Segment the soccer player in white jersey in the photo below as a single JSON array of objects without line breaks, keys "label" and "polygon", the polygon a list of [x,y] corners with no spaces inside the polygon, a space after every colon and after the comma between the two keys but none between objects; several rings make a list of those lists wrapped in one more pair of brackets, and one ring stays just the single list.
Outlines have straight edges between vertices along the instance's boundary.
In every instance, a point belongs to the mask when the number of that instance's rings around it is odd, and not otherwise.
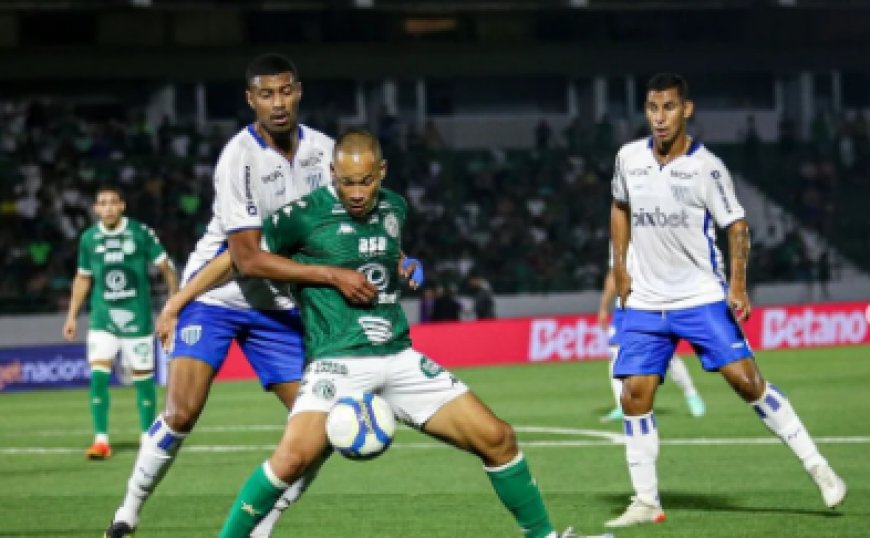
[{"label": "soccer player in white jersey", "polygon": [[302,373],[303,353],[300,318],[284,284],[269,282],[258,277],[277,273],[283,281],[332,286],[352,303],[369,303],[378,291],[362,274],[350,269],[289,263],[260,249],[260,231],[263,219],[281,207],[329,181],[333,139],[296,121],[302,88],[297,69],[289,59],[277,54],[266,54],[253,59],[246,70],[246,98],[257,119],[232,138],[223,149],[214,173],[215,194],[212,219],[183,271],[185,283],[222,250],[229,250],[242,277],[205,293],[190,305],[170,299],[160,318],[178,318],[164,410],[151,427],[141,447],[124,498],[104,536],[111,538],[130,536],[139,524],[140,510],[167,471],[203,409],[213,379],[223,363],[232,340],[236,339],[256,372],[263,387],[274,392],[286,407],[291,409]]},{"label": "soccer player in white jersey", "polygon": [[[623,419],[624,415],[620,403],[622,388],[622,380],[613,376],[613,369],[620,345],[622,322],[624,315],[624,309],[618,307],[614,308],[611,316],[611,308],[614,304],[616,295],[616,288],[613,276],[611,251],[608,272],[605,277],[597,319],[600,327],[609,333],[608,341],[610,358],[609,365],[609,374],[611,387],[615,402],[615,407],[608,413],[600,418],[602,422],[609,422]],[[706,411],[705,403],[695,387],[691,376],[682,358],[675,353],[670,360],[668,366],[670,377],[682,392],[690,413],[694,417],[702,417]]]},{"label": "soccer player in white jersey", "polygon": [[[722,162],[686,132],[686,123],[693,111],[684,78],[673,74],[653,75],[647,86],[645,112],[653,136],[624,145],[617,154],[612,190],[611,235],[614,258],[614,277],[618,296],[625,308],[621,346],[613,375],[623,379],[622,403],[628,469],[635,495],[624,513],[606,524],[614,528],[665,520],[659,496],[656,469],[659,441],[653,409],[654,396],[678,341],[683,338],[693,346],[705,370],[720,372],[739,396],[748,403],[765,425],[792,450],[819,488],[826,506],[839,506],[846,494],[846,485],[820,453],[784,393],[763,378],[738,323],[748,317],[752,308],[746,289],[746,272],[749,250],[749,232],[743,209],[735,196],[731,179]],[[720,253],[714,242],[714,225],[727,230],[730,259],[730,282],[726,285]],[[631,243],[631,264],[627,260]]]}]

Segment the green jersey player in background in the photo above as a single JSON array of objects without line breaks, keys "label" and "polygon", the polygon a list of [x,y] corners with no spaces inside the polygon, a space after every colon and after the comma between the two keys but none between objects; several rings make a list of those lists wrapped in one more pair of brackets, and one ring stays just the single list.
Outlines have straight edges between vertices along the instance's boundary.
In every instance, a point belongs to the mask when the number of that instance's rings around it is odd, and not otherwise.
[{"label": "green jersey player in background", "polygon": [[333,183],[283,207],[263,223],[263,243],[268,249],[304,263],[336,265],[361,271],[379,290],[374,304],[366,306],[350,304],[332,288],[317,286],[298,286],[295,295],[301,308],[308,365],[281,442],[272,455],[247,480],[231,508],[220,537],[246,537],[284,490],[329,450],[325,429],[326,415],[338,398],[351,392],[370,391],[379,393],[403,422],[479,457],[502,503],[511,512],[528,538],[557,537],[539,491],[519,446],[512,427],[500,419],[459,380],[435,362],[412,349],[408,324],[399,303],[401,239],[408,206],[402,197],[380,186],[387,170],[376,138],[363,130],[350,130],[337,139],[332,167]]},{"label": "green jersey player in background", "polygon": [[78,269],[73,283],[67,318],[63,328],[63,335],[69,342],[76,338],[78,314],[90,290],[90,322],[87,340],[87,357],[91,369],[90,390],[90,407],[95,435],[94,444],[85,452],[88,459],[105,459],[111,455],[108,433],[108,418],[110,399],[108,387],[114,358],[120,353],[123,368],[130,373],[135,386],[141,431],[145,432],[155,418],[155,404],[153,327],[148,266],[151,262],[159,267],[170,295],[177,290],[178,280],[175,270],[153,229],[137,221],[124,216],[125,204],[120,189],[104,185],[97,191],[93,210],[100,220],[81,234],[78,252]]}]

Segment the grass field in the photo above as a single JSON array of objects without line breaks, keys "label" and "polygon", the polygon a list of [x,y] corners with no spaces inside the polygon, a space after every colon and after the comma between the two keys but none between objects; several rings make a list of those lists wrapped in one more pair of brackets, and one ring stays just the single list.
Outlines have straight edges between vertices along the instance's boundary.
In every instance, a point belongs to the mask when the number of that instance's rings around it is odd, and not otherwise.
[{"label": "grass field", "polygon": [[[760,354],[762,371],[785,391],[833,466],[849,482],[850,494],[841,510],[826,510],[816,489],[792,454],[774,438],[716,374],[701,374],[695,361],[688,361],[709,410],[706,418],[691,419],[676,388],[669,382],[661,389],[657,404],[658,423],[663,444],[659,459],[660,485],[667,523],[618,531],[616,536],[673,537],[821,537],[870,536],[870,347]],[[111,424],[115,457],[105,462],[86,462],[82,451],[91,440],[85,390],[0,395],[0,536],[100,537],[122,496],[135,454],[138,436],[132,389],[114,389]],[[475,458],[441,446],[417,433],[404,428],[391,449],[379,460],[360,463],[333,457],[301,503],[284,516],[275,536],[334,537],[518,537],[511,517],[501,508]],[[514,424],[558,528],[571,524],[587,533],[602,532],[603,522],[623,510],[631,493],[617,424],[600,425],[597,418],[611,407],[605,362],[551,364],[464,370],[457,372],[503,417]],[[277,401],[250,382],[217,384],[205,413],[169,475],[146,507],[138,537],[214,537],[240,484],[276,443],[285,417]]]}]

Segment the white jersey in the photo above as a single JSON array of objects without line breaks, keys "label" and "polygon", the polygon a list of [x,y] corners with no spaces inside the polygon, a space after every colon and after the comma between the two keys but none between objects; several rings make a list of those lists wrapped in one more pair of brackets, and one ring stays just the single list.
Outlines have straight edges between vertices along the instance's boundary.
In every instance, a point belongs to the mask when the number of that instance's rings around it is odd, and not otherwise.
[{"label": "white jersey", "polygon": [[744,210],[736,198],[731,178],[722,161],[697,141],[693,142],[686,154],[665,165],[660,165],[654,157],[651,137],[625,144],[617,154],[612,189],[614,200],[630,205],[631,247],[631,261],[628,268],[633,283],[627,303],[628,307],[646,310],[669,310],[687,308],[715,302],[725,299],[725,280],[722,256],[715,244],[715,225],[724,228],[745,216]]},{"label": "white jersey", "polygon": [[[299,125],[299,146],[292,162],[268,145],[256,131],[252,124],[234,136],[224,147],[214,172],[214,189],[213,216],[203,236],[198,242],[186,265],[183,275],[183,284],[212,259],[228,248],[228,235],[240,230],[261,228],[263,220],[285,204],[296,200],[330,181],[330,167],[334,144],[333,139],[304,125]],[[255,278],[241,278],[207,292],[198,298],[200,302],[236,309],[286,309],[294,306],[286,283],[273,282]]]}]

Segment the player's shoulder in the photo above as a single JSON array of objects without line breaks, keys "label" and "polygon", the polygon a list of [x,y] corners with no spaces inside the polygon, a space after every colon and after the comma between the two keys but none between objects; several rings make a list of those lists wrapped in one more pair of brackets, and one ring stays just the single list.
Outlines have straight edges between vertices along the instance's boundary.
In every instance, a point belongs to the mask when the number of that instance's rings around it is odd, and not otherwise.
[{"label": "player's shoulder", "polygon": [[144,234],[154,236],[157,234],[152,227],[145,223],[139,220],[133,218],[127,217],[127,223],[128,229],[135,233]]},{"label": "player's shoulder", "polygon": [[299,124],[299,128],[301,139],[309,143],[314,146],[331,152],[335,143],[334,139],[330,136],[318,130],[303,124]]},{"label": "player's shoulder", "polygon": [[80,237],[82,241],[89,241],[93,240],[99,231],[99,226],[95,223],[85,229],[81,232]]},{"label": "player's shoulder", "polygon": [[645,137],[638,139],[626,143],[621,146],[617,153],[617,157],[622,160],[630,159],[642,155],[647,155],[650,147],[650,137]]},{"label": "player's shoulder", "polygon": [[390,189],[381,186],[381,194],[380,209],[387,209],[394,208],[403,212],[403,213],[407,213],[408,209],[408,204],[404,197],[398,193]]},{"label": "player's shoulder", "polygon": [[705,145],[699,141],[693,141],[692,145],[694,150],[691,153],[691,157],[697,160],[711,176],[715,179],[724,172],[727,172],[727,168],[723,160],[719,157]]},{"label": "player's shoulder", "polygon": [[288,217],[292,215],[300,218],[331,211],[334,205],[338,203],[337,199],[329,190],[328,186],[322,186],[293,201],[287,203],[278,210]]},{"label": "player's shoulder", "polygon": [[244,127],[226,142],[219,156],[217,166],[219,167],[233,161],[238,161],[250,156],[254,155],[267,148],[267,144],[259,135],[254,128],[252,123]]}]

